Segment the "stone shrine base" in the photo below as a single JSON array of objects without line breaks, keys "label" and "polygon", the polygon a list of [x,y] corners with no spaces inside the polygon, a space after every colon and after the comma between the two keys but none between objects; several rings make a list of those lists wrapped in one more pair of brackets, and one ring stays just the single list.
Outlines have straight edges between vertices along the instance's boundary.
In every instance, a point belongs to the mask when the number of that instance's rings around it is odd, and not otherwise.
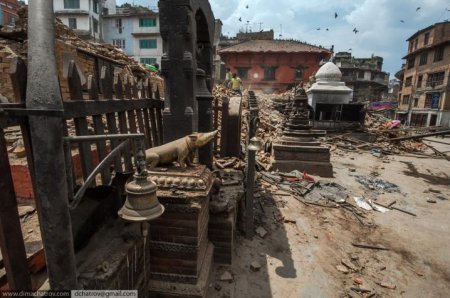
[{"label": "stone shrine base", "polygon": [[[209,244],[206,253],[205,258],[197,279],[195,284],[164,280],[150,280],[149,285],[149,297],[168,298],[177,298],[181,297],[186,298],[202,298],[207,297],[207,293],[208,291],[213,259],[213,254],[214,248],[212,244]],[[174,275],[174,280],[179,280],[180,276],[178,275]]]},{"label": "stone shrine base", "polygon": [[294,170],[305,171],[310,174],[317,175],[323,177],[333,177],[333,170],[332,165],[330,162],[330,152],[328,148],[321,146],[316,142],[287,142],[283,140],[276,141],[273,145],[273,151],[271,163],[273,170],[278,170],[282,172],[290,172]]},{"label": "stone shrine base", "polygon": [[325,162],[300,161],[297,160],[272,160],[272,170],[278,170],[281,172],[290,172],[294,170],[298,170],[302,172],[305,171],[309,174],[316,175],[329,178],[333,177],[333,168],[330,162]]}]

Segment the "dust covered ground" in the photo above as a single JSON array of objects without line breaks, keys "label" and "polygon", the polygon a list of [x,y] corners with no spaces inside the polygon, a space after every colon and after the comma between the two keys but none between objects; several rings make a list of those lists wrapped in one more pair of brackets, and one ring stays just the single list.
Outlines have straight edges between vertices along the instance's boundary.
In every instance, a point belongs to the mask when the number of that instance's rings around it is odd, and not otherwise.
[{"label": "dust covered ground", "polygon": [[[325,207],[302,203],[291,195],[277,195],[278,187],[259,178],[255,191],[256,227],[263,227],[268,233],[262,238],[256,234],[251,241],[239,236],[233,266],[218,266],[210,284],[209,297],[395,297],[449,297],[450,289],[450,162],[444,159],[435,159],[416,156],[395,155],[379,156],[366,151],[342,151],[338,149],[332,152],[332,163],[334,167],[334,178],[328,179],[317,178],[322,186],[331,181],[342,187],[334,193],[335,197],[344,197],[348,203],[357,206],[353,197],[361,196],[384,205],[397,201],[393,206],[416,215],[412,215],[396,210],[390,210],[385,213],[364,210],[358,207],[351,209]],[[356,176],[379,178],[398,186],[398,191],[388,192],[376,187],[369,188],[356,181]],[[316,186],[304,199],[324,203],[326,188]],[[384,250],[356,247],[352,244],[364,244],[385,248]],[[225,272],[231,273],[232,281],[222,281],[226,276]],[[251,268],[252,262],[262,268]]]}]

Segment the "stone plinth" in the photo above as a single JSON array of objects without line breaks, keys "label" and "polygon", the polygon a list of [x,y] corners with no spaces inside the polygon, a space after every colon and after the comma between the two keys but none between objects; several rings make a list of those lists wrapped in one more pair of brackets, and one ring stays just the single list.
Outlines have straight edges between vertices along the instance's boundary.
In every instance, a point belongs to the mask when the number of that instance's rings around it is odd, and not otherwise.
[{"label": "stone plinth", "polygon": [[274,169],[284,172],[289,172],[293,170],[305,171],[310,174],[317,175],[324,177],[333,177],[333,170],[330,161],[330,153],[328,148],[320,145],[320,142],[314,141],[307,142],[303,141],[297,142],[281,139],[274,142],[273,147],[273,151],[271,164]]},{"label": "stone plinth", "polygon": [[209,203],[212,184],[212,174],[205,166],[201,165],[183,169],[179,167],[160,168],[150,172],[151,179],[158,185],[157,197],[166,209],[162,216],[150,223],[149,245],[150,249],[149,286],[151,297],[205,297],[207,290],[208,280],[213,254],[213,246],[208,239]]}]

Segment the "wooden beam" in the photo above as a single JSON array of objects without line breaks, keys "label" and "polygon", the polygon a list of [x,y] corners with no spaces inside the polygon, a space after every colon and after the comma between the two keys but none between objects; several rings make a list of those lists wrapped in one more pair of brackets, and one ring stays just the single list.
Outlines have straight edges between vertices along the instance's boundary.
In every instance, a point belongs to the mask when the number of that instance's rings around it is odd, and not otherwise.
[{"label": "wooden beam", "polygon": [[109,100],[87,101],[79,101],[63,102],[64,110],[64,116],[66,119],[89,116],[92,115],[98,115],[108,113],[113,113],[122,112],[130,110],[142,109],[147,108],[155,108],[162,109],[164,106],[164,101],[160,100],[141,99],[131,100],[118,100]]},{"label": "wooden beam", "polygon": [[7,150],[6,149],[6,142],[3,129],[0,129],[0,171],[1,175],[0,182],[0,192],[2,197],[0,207],[0,246],[2,253],[3,263],[6,271],[8,284],[10,290],[31,290],[31,281],[28,269],[26,254],[17,206],[16,196],[14,190]]}]

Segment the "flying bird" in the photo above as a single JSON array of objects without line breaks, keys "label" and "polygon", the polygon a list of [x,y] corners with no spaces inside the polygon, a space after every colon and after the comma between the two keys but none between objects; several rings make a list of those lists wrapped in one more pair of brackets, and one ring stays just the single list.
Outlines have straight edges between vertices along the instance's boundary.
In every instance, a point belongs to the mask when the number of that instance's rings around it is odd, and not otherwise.
[{"label": "flying bird", "polygon": [[349,48],[348,51],[352,51],[352,48]]},{"label": "flying bird", "polygon": [[242,18],[241,17],[238,19],[240,23],[241,21],[242,23]]},{"label": "flying bird", "polygon": [[421,8],[422,7],[417,7],[416,10],[416,12],[420,10]]},{"label": "flying bird", "polygon": [[316,30],[321,30],[321,28],[317,28]]},{"label": "flying bird", "polygon": [[404,20],[400,20],[401,23],[404,23]]},{"label": "flying bird", "polygon": [[338,15],[336,11],[334,15],[335,19],[339,16]]},{"label": "flying bird", "polygon": [[247,4],[246,6],[247,10],[249,7]]},{"label": "flying bird", "polygon": [[359,32],[356,27],[353,29],[353,32],[356,34]]},{"label": "flying bird", "polygon": [[326,31],[329,31],[328,27],[327,29],[326,27]]}]

